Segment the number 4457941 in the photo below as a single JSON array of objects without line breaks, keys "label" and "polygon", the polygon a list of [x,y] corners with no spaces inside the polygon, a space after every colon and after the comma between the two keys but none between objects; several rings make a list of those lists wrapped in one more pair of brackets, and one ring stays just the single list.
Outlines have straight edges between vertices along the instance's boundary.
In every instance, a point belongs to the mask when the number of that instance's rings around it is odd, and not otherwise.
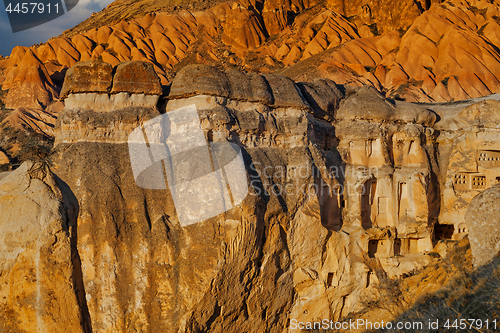
[{"label": "number 4457941", "polygon": [[50,3],[46,4],[42,3],[16,3],[14,7],[10,2],[6,8],[6,12],[10,13],[27,14],[29,13],[34,14],[41,14],[45,13],[50,14],[51,10],[55,13],[59,13],[59,5],[60,4],[56,3],[52,5]]},{"label": "number 4457941", "polygon": [[479,330],[483,328],[488,329],[497,329],[497,319],[493,320],[469,319],[457,319],[453,320],[447,319],[442,328],[449,329],[479,329]]}]

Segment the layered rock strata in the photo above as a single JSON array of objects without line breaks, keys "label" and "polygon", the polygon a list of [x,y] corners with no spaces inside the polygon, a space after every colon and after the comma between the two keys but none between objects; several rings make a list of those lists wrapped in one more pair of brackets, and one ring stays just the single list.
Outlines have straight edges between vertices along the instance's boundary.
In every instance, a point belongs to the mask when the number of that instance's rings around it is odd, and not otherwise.
[{"label": "layered rock strata", "polygon": [[[319,318],[340,319],[363,308],[362,299],[372,293],[379,278],[400,276],[437,260],[440,240],[460,239],[468,233],[462,213],[472,198],[496,179],[495,148],[493,138],[498,137],[494,111],[498,102],[493,99],[445,105],[404,103],[386,99],[373,88],[365,87],[344,92],[332,81],[324,79],[297,83],[283,76],[250,74],[198,65],[184,67],[172,82],[169,94],[164,103],[134,104],[110,104],[108,96],[119,90],[133,96],[147,92],[160,93],[158,78],[151,74],[147,80],[142,73],[152,73],[141,63],[119,64],[114,75],[107,64],[88,62],[76,66],[69,71],[62,95],[68,98],[56,125],[55,172],[70,188],[78,203],[78,216],[72,230],[76,239],[71,248],[81,259],[81,281],[85,302],[75,301],[72,311],[89,315],[81,320],[96,332],[154,331],[169,332],[287,332],[289,318],[307,322]],[[164,177],[169,165],[165,159],[156,159],[154,141],[147,141],[143,163],[161,163],[159,184],[148,189],[140,187],[131,164],[130,134],[137,129],[146,134],[144,140],[165,135],[158,131],[144,132],[151,124],[160,122],[179,111],[194,108],[199,119],[200,140],[208,144],[230,143],[240,147],[245,168],[248,194],[243,201],[220,215],[186,226],[181,226],[179,209]],[[108,98],[108,102],[71,104],[68,100],[87,100],[87,92]],[[182,177],[204,174],[187,163],[177,170]],[[20,309],[14,307],[9,313],[14,329],[23,316]],[[467,178],[486,171],[484,185],[473,179],[462,182],[462,167]],[[473,148],[476,139],[485,144],[467,154],[460,153]],[[193,150],[187,158],[202,159]],[[87,85],[91,90],[82,89],[81,78]],[[124,75],[119,75],[119,68],[128,68]],[[35,312],[25,317],[35,319]]]},{"label": "layered rock strata", "polygon": [[81,108],[86,109],[98,109],[101,111],[110,111],[129,106],[134,106],[155,107],[159,97],[162,93],[162,89],[158,78],[154,71],[153,67],[150,63],[140,62],[125,62],[118,65],[114,72],[112,66],[104,62],[88,61],[79,63],[70,69],[66,74],[66,78],[61,93],[61,97],[64,101],[67,109]]}]

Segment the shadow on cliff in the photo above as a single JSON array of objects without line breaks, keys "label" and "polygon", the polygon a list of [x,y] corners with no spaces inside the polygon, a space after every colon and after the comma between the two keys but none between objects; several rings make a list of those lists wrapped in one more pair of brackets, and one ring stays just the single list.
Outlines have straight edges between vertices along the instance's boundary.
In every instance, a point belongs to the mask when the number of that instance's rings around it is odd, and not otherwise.
[{"label": "shadow on cliff", "polygon": [[71,238],[71,255],[73,267],[72,282],[75,294],[79,305],[82,329],[86,333],[92,333],[92,326],[90,314],[87,304],[85,288],[83,280],[83,276],[81,260],[78,250],[78,232],[77,221],[79,214],[79,205],[78,200],[68,184],[56,175],[54,173],[54,178],[61,192],[67,224],[66,226]]}]

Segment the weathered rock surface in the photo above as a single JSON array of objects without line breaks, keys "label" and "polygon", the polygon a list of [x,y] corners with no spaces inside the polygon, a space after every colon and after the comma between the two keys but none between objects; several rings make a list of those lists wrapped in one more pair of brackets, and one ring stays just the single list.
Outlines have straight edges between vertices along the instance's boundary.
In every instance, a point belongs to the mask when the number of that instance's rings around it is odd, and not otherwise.
[{"label": "weathered rock surface", "polygon": [[[297,83],[283,76],[251,74],[214,68],[204,65],[185,66],[174,80],[161,112],[156,103],[138,106],[117,103],[117,95],[146,96],[132,93],[70,93],[58,118],[55,131],[55,172],[69,187],[78,201],[77,232],[71,249],[81,258],[81,278],[86,302],[72,305],[73,311],[88,308],[88,316],[81,319],[96,332],[126,332],[131,326],[140,331],[183,332],[289,332],[288,320],[311,321],[321,317],[336,320],[363,309],[362,299],[374,292],[379,278],[401,276],[435,262],[440,253],[447,254],[438,241],[464,238],[469,233],[463,215],[472,198],[500,180],[498,127],[495,121],[498,96],[452,104],[416,104],[392,101],[370,87],[341,91],[334,82],[327,80]],[[237,144],[242,151],[249,193],[241,203],[217,216],[189,226],[182,226],[173,195],[167,188],[163,170],[158,190],[141,188],[136,183],[131,162],[134,152],[128,145],[129,134],[139,128],[147,139],[171,140],[153,126],[150,133],[143,132],[147,125],[192,104],[196,107],[203,142]],[[142,152],[143,163],[153,163],[155,151],[151,148],[151,154]],[[183,174],[191,172],[192,164],[181,167]]]},{"label": "weathered rock surface", "polygon": [[31,163],[25,163],[15,171],[10,173],[0,181],[0,229],[1,233],[0,246],[0,331],[11,332],[91,332],[83,287],[78,254],[76,250],[76,220],[78,213],[78,203],[72,196],[70,189],[59,179],[43,166]]},{"label": "weathered rock surface", "polygon": [[78,63],[67,72],[65,81],[62,89],[61,96],[64,100],[66,109],[93,109],[101,111],[109,111],[132,106],[141,107],[155,107],[162,92],[162,90],[159,79],[153,69],[152,65],[139,61],[132,61],[121,63],[114,69],[108,64],[101,61],[89,60],[81,63]]},{"label": "weathered rock surface", "polygon": [[361,88],[351,96],[345,99],[341,104],[336,114],[335,119],[339,121],[350,120],[348,121],[362,120],[379,123],[382,122],[394,122],[399,121],[407,123],[411,123],[420,124],[431,127],[436,122],[437,118],[435,113],[422,107],[413,104],[397,102],[384,98],[375,88],[368,86]]},{"label": "weathered rock surface", "polygon": [[408,28],[418,16],[424,11],[429,9],[432,4],[442,2],[438,0],[426,1],[401,1],[396,3],[386,0],[377,1],[376,3],[369,3],[358,0],[327,0],[328,7],[347,17],[355,17],[357,22],[357,26],[368,25],[375,24],[378,33],[388,32],[400,28]]},{"label": "weathered rock surface", "polygon": [[[313,77],[327,77],[338,83],[356,85],[370,85],[377,88],[384,87],[390,97],[411,101],[428,102],[439,102],[477,97],[498,92],[498,51],[491,45],[497,45],[497,34],[489,32],[499,23],[494,18],[498,12],[498,4],[479,1],[472,4],[457,1],[452,4],[448,3],[440,4],[434,3],[418,16],[414,16],[408,29],[400,30],[400,34],[393,30],[378,36],[365,36],[346,41],[336,50],[328,50],[320,54],[313,60],[300,62],[282,72],[296,80],[307,80]],[[384,25],[389,26],[393,20],[377,21],[371,11],[375,9],[368,4],[361,7],[369,11],[365,14],[374,19],[366,24]],[[402,2],[394,7],[411,5],[416,5]],[[357,7],[344,7],[349,9],[355,11]],[[385,6],[377,6],[377,11]],[[357,24],[360,34],[362,28]],[[401,20],[408,19],[411,15]]]},{"label": "weathered rock surface", "polygon": [[200,95],[207,95],[225,97],[231,99],[263,103],[275,107],[293,107],[301,109],[307,109],[311,107],[305,102],[301,95],[300,91],[293,81],[283,76],[266,74],[262,76],[253,74],[246,74],[232,70],[224,72],[218,70],[210,66],[204,65],[194,65],[183,68],[176,77],[173,82],[169,96],[170,99],[175,99]]},{"label": "weathered rock surface", "polygon": [[112,87],[113,77],[113,69],[111,65],[102,61],[88,60],[89,61],[79,62],[68,70],[66,74],[64,84],[61,91],[61,99],[66,99],[70,94],[85,93],[109,93]]},{"label": "weathered rock surface", "polygon": [[[250,193],[241,204],[222,214],[201,223],[181,227],[170,190],[146,190],[136,185],[132,171],[127,138],[134,129],[161,114],[153,107],[132,107],[108,111],[67,107],[60,116],[56,128],[56,171],[72,189],[79,203],[78,228],[78,252],[81,258],[83,281],[93,332],[126,331],[125,322],[145,330],[160,330],[164,332],[224,332],[236,329],[247,332],[282,332],[287,330],[287,319],[310,320],[319,317],[338,319],[363,307],[359,299],[371,290],[378,279],[372,270],[379,264],[389,276],[397,276],[428,264],[434,259],[424,253],[432,250],[434,224],[437,213],[436,189],[431,181],[436,173],[432,162],[434,139],[430,127],[437,119],[430,110],[423,119],[391,110],[385,124],[350,118],[335,118],[341,95],[333,82],[325,81],[298,85],[283,77],[218,71],[205,66],[192,66],[184,69],[174,81],[164,111],[168,113],[195,104],[205,138],[216,143],[235,142],[242,148]],[[309,102],[322,91],[335,99]],[[215,73],[215,77],[198,79],[199,73]],[[373,119],[381,119],[380,110],[372,108]],[[397,195],[402,183],[407,184],[403,197]],[[193,82],[194,91],[182,82]],[[370,140],[370,152],[365,142],[367,134]],[[357,108],[344,106],[345,113]],[[241,92],[253,84],[258,88]],[[335,123],[324,121],[326,116],[331,117]],[[301,91],[308,91],[307,101]],[[263,95],[262,101],[251,100]]]},{"label": "weathered rock surface", "polygon": [[2,87],[3,90],[9,90],[5,100],[5,107],[15,109],[20,107],[35,108],[39,108],[43,109],[54,99],[58,97],[58,89],[52,81],[44,65],[30,49],[26,49],[24,54],[15,65],[7,69]]},{"label": "weathered rock surface", "polygon": [[[282,210],[280,202],[275,198],[266,204],[261,197],[252,196],[241,206],[218,217],[181,229],[169,192],[165,190],[143,190],[135,184],[130,164],[121,162],[130,160],[127,144],[105,134],[105,140],[94,140],[95,135],[80,137],[78,141],[60,140],[56,148],[59,154],[58,173],[73,188],[80,203],[80,217],[78,221],[79,252],[82,259],[82,268],[93,329],[98,332],[125,331],[124,319],[147,330],[169,332],[201,330],[226,331],[235,328],[235,322],[241,321],[240,327],[249,332],[280,332],[287,321],[279,315],[289,308],[293,287],[289,269],[290,264],[285,246],[282,234],[277,224],[269,235],[265,214]],[[286,150],[291,156],[271,148],[264,152],[259,147],[246,158],[261,159],[269,163],[267,155],[272,154],[272,160],[284,165],[292,162],[304,164],[312,157],[305,155],[307,123],[305,114],[297,111],[293,118],[300,122],[299,128],[285,128],[297,132],[297,143],[289,143],[293,148]],[[245,121],[245,111],[241,110],[240,116],[234,120],[224,115],[238,115],[237,110],[227,108],[225,112],[215,112],[208,108],[201,113],[213,123],[205,125],[214,129],[214,139],[224,141],[227,127],[239,126],[247,127],[249,140],[262,129],[252,127],[250,119],[259,119],[259,113],[249,111],[253,117]],[[132,107],[126,116],[123,112],[101,113],[102,122],[81,123],[89,133],[100,133],[118,132],[112,124],[130,120],[140,126],[139,115],[148,116],[146,110]],[[61,135],[70,132],[62,123],[76,114],[67,110],[61,117]],[[280,293],[267,287],[262,289],[259,285],[272,286],[277,277],[281,282]],[[273,140],[272,130],[256,136]],[[262,316],[263,312],[276,323],[273,328]],[[272,110],[262,109],[262,116],[271,117]],[[149,110],[150,117],[161,115],[157,111]],[[220,319],[214,323],[210,318],[214,314]],[[285,199],[286,204],[295,204],[293,200]],[[261,269],[253,265],[256,261],[261,263]],[[248,314],[241,310],[248,307]]]},{"label": "weathered rock surface", "polygon": [[474,259],[474,266],[479,267],[484,265],[491,261],[500,251],[500,223],[499,218],[500,186],[496,185],[477,195],[470,203],[466,211],[465,219],[469,233],[469,238]]},{"label": "weathered rock surface", "polygon": [[316,117],[331,121],[335,112],[338,108],[341,100],[344,98],[344,94],[341,92],[333,81],[326,79],[317,79],[311,82],[300,82],[297,84],[304,98],[314,111]]},{"label": "weathered rock surface", "polygon": [[274,103],[274,99],[271,88],[267,80],[263,76],[254,74],[246,74],[233,69],[229,69],[222,71],[207,65],[190,65],[183,68],[173,80],[169,95],[169,98],[180,98],[191,97],[197,95],[208,95],[224,97],[239,100],[258,102],[270,105]]},{"label": "weathered rock surface", "polygon": [[113,78],[113,85],[111,89],[111,94],[124,92],[129,94],[160,95],[162,94],[162,90],[160,81],[154,70],[153,65],[150,63],[134,61],[120,63],[116,68]]}]

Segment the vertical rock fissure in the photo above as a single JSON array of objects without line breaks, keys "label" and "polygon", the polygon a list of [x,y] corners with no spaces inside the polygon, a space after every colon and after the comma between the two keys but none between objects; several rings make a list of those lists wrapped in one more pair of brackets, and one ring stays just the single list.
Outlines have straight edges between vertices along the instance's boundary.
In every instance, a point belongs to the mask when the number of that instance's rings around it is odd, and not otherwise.
[{"label": "vertical rock fissure", "polygon": [[40,264],[40,252],[41,250],[40,241],[38,238],[37,243],[37,250],[35,259],[36,277],[36,294],[37,292],[36,301],[36,309],[37,329],[37,333],[45,333],[42,314],[43,305],[41,280],[42,276]]},{"label": "vertical rock fissure", "polygon": [[80,312],[82,329],[86,333],[92,333],[92,325],[91,318],[87,302],[85,287],[83,279],[83,274],[82,265],[79,253],[77,247],[77,236],[76,225],[73,229],[74,234],[71,241],[71,246],[73,265],[73,276],[72,276],[74,288],[77,300],[79,304],[79,308]]}]

